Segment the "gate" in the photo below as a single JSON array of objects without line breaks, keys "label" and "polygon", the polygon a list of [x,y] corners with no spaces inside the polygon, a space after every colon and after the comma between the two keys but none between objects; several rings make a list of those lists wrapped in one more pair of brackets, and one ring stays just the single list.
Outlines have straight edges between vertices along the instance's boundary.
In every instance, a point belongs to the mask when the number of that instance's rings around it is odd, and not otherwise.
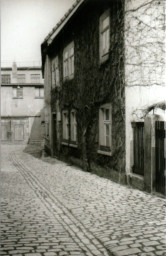
[{"label": "gate", "polygon": [[11,121],[2,121],[1,124],[1,140],[5,142],[11,141]]},{"label": "gate", "polygon": [[156,192],[163,193],[161,194],[166,195],[166,186],[165,188],[166,180],[166,150],[165,146],[166,138],[166,122],[162,121],[156,121],[155,127],[156,133]]},{"label": "gate", "polygon": [[140,175],[144,175],[144,123],[142,122],[134,122],[132,123],[133,131],[133,148],[134,158],[133,173],[139,174]]}]

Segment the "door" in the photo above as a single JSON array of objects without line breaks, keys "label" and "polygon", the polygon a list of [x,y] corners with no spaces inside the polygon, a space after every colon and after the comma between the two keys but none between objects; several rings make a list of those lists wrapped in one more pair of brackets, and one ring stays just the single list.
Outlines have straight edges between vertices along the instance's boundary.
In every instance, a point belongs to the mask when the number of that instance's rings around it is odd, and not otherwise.
[{"label": "door", "polygon": [[165,146],[166,138],[166,122],[160,121],[156,121],[156,128],[155,126],[156,132],[156,191],[163,194],[164,195],[166,195],[166,186],[165,188],[166,180],[166,150]]},{"label": "door", "polygon": [[7,127],[8,129],[7,125],[3,124],[1,126],[1,140],[4,141],[8,140],[8,132],[7,129],[8,131]]},{"label": "door", "polygon": [[14,127],[14,140],[16,141],[20,141],[24,140],[24,125],[22,124],[16,124]]},{"label": "door", "polygon": [[1,140],[4,141],[11,141],[11,121],[7,121],[9,122],[5,122],[1,124]]}]

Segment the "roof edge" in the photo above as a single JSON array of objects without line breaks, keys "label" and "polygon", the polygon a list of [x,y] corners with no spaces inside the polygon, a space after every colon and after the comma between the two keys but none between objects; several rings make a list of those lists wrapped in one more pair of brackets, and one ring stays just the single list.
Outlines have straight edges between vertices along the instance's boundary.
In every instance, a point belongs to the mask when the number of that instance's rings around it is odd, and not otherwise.
[{"label": "roof edge", "polygon": [[42,44],[46,43],[47,41],[48,46],[51,44],[54,39],[66,24],[73,15],[85,0],[77,0],[73,5],[63,17],[60,21],[53,29],[48,35],[45,39]]}]

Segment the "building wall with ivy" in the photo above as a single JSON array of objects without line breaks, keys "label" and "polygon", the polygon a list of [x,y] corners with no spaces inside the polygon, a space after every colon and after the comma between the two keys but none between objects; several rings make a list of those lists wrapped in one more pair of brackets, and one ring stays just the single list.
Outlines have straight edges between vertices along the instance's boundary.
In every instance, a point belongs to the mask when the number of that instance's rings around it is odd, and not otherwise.
[{"label": "building wall with ivy", "polygon": [[[50,96],[50,103],[47,99],[47,110],[51,109],[51,114],[46,116],[52,127],[49,132],[50,141],[50,146],[52,153],[56,155],[60,158],[65,158],[81,165],[84,169],[108,176],[113,177],[117,180],[120,175],[124,176],[125,168],[125,96],[124,73],[124,1],[97,1],[89,0],[83,5],[67,23],[47,48],[47,57],[51,63],[57,55],[59,59],[60,75],[60,86],[54,88],[49,86],[45,85],[46,94]],[[99,108],[106,103],[111,103],[112,109],[112,139],[111,156],[104,155],[98,153],[99,145]],[[61,115],[63,110],[70,110],[76,109],[77,127],[77,147],[72,147],[62,144],[62,119]],[[110,45],[109,56],[107,60],[101,64],[99,60],[99,21],[100,17],[108,8],[110,11]],[[63,81],[63,49],[72,41],[74,41],[74,79]],[[51,66],[45,63],[46,67],[44,76],[51,82],[51,70]],[[56,125],[51,124],[53,113],[56,115]],[[54,134],[56,129],[56,140]]]}]

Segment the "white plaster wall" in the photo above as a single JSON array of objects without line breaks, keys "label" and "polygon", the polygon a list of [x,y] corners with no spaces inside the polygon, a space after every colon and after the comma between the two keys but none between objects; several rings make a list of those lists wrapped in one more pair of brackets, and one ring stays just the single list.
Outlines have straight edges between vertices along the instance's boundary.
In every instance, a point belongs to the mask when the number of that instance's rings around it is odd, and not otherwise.
[{"label": "white plaster wall", "polygon": [[[142,110],[146,108],[146,107],[159,101],[161,101],[166,100],[166,87],[162,86],[153,86],[147,87],[141,86],[139,86],[134,87],[126,87],[125,91],[126,101],[126,172],[129,173],[131,172],[131,168],[133,164],[133,150],[132,146],[133,142],[133,132],[131,124],[131,122],[136,121],[144,121],[144,119],[142,119]],[[161,110],[155,110],[154,114],[158,114],[164,117],[165,115],[165,121],[166,119],[166,115],[165,111]]]},{"label": "white plaster wall", "polygon": [[[28,70],[28,68],[27,66],[27,70],[17,70],[17,74],[25,74],[25,83],[31,83],[31,74],[40,74],[40,81],[39,83],[43,84],[44,82],[44,78],[43,80],[41,70]],[[11,83],[17,83],[17,80],[13,78],[12,71],[13,70],[2,70],[1,72],[1,76],[3,74],[10,74],[11,78]]]},{"label": "white plaster wall", "polygon": [[[137,0],[126,0],[125,5],[125,83],[126,107],[125,111],[126,115],[126,172],[129,173],[133,164],[132,159],[133,152],[132,147],[133,137],[133,133],[131,125],[131,121],[141,121],[142,112],[141,110],[150,105],[161,101],[166,100],[166,91],[165,82],[166,78],[165,73],[165,20],[165,1]],[[160,114],[158,110],[157,110],[160,115],[166,115],[161,109]]]},{"label": "white plaster wall", "polygon": [[43,109],[44,105],[44,99],[35,99],[35,88],[33,87],[23,87],[23,99],[13,99],[13,88],[8,86],[5,86],[1,87],[1,116],[34,116],[36,115]]},{"label": "white plaster wall", "polygon": [[165,85],[165,21],[165,1],[153,0],[155,1],[147,0],[126,0],[125,3],[125,81],[127,86],[138,86]]}]

